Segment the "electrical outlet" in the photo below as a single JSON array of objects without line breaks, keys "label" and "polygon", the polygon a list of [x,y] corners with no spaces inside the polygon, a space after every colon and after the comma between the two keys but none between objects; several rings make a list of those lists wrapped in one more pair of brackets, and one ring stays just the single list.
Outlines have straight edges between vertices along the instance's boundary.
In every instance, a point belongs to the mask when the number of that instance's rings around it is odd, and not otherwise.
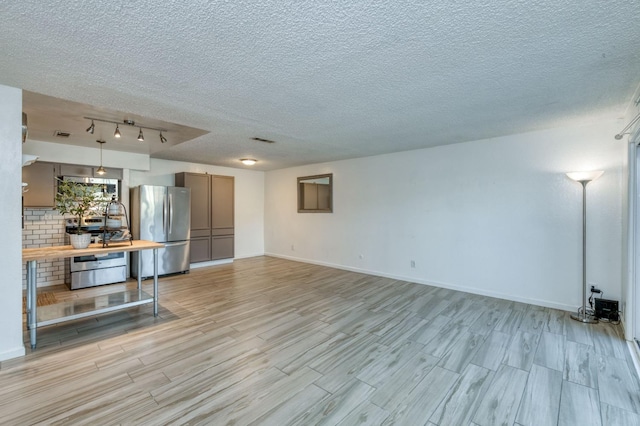
[{"label": "electrical outlet", "polygon": [[415,268],[416,266],[415,260],[411,260],[410,263],[411,268]]}]

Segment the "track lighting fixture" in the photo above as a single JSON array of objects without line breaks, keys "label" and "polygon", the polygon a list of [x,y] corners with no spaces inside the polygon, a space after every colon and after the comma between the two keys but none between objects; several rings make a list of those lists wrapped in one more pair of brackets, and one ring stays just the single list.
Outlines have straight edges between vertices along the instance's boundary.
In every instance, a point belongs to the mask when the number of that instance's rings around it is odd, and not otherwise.
[{"label": "track lighting fixture", "polygon": [[102,146],[107,142],[100,140],[95,141],[100,144],[100,165],[96,172],[98,175],[102,175],[106,174],[106,169],[103,167],[102,162]]},{"label": "track lighting fixture", "polygon": [[120,122],[92,117],[84,117],[84,119],[91,120],[91,125],[85,130],[89,133],[93,134],[95,129],[95,122],[100,122],[114,124],[116,125],[114,136],[116,138],[121,138],[122,136],[119,126],[121,124],[128,126],[138,127],[139,129],[137,140],[143,142],[144,140],[143,129],[158,131],[159,132],[160,140],[163,144],[167,142],[167,138],[162,133],[168,131],[166,129],[143,126],[137,124],[132,120],[126,119]]}]

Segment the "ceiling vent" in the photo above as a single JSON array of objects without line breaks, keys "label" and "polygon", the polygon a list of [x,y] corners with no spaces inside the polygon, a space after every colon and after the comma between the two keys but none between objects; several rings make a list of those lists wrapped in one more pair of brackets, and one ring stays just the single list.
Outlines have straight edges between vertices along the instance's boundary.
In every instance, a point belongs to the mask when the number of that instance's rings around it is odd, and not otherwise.
[{"label": "ceiling vent", "polygon": [[56,130],[55,132],[54,130],[54,135],[55,137],[64,138],[69,138],[71,134],[71,133],[63,131]]},{"label": "ceiling vent", "polygon": [[257,137],[253,137],[252,140],[265,143],[269,143],[272,144],[276,142],[274,141]]}]

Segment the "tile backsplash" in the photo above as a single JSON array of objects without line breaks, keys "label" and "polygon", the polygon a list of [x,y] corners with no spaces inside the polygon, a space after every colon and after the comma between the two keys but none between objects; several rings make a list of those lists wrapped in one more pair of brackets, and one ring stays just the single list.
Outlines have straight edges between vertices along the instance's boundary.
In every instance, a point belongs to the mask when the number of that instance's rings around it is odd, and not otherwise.
[{"label": "tile backsplash", "polygon": [[[34,248],[56,246],[65,244],[65,223],[64,218],[57,210],[44,208],[24,208],[24,227],[22,231],[22,244],[23,248]],[[37,287],[64,284],[64,259],[54,259],[54,260],[38,262],[37,275]],[[23,262],[23,276],[22,282],[23,288],[26,288],[26,267]]]}]

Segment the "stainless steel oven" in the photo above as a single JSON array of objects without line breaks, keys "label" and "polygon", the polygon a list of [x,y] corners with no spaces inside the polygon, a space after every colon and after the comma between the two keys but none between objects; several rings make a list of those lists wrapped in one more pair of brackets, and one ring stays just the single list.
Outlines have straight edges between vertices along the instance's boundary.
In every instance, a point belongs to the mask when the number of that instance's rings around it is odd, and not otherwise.
[{"label": "stainless steel oven", "polygon": [[81,256],[77,256],[69,259],[70,265],[70,289],[77,289],[126,281],[126,260],[124,251],[115,253],[109,253],[102,256],[97,255]]},{"label": "stainless steel oven", "polygon": [[[65,281],[72,290],[126,281],[127,277],[127,254],[123,252],[101,254],[92,255],[78,256],[65,259]],[[104,221],[104,217],[94,217],[83,218],[82,230],[86,232],[90,232],[93,236],[92,240],[99,238]],[[73,233],[77,231],[77,227],[74,219],[69,219],[66,228],[67,233]]]}]

